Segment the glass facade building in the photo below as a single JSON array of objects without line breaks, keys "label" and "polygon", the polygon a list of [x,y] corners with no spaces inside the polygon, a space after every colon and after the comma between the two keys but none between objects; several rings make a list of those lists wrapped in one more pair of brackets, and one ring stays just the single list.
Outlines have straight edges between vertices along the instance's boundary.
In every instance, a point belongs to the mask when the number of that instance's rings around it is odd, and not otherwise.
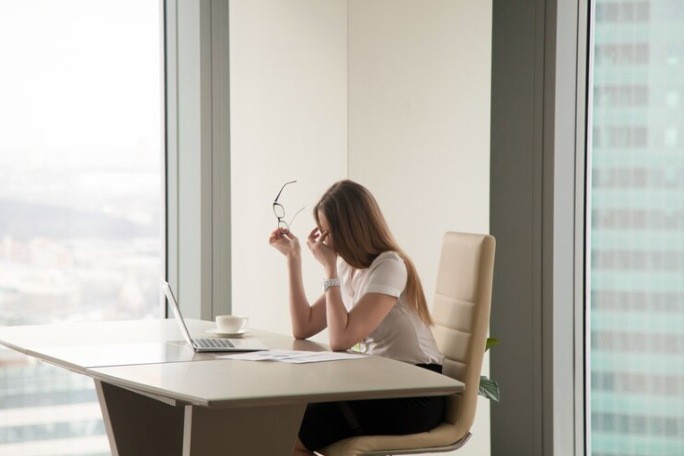
[{"label": "glass facade building", "polygon": [[684,0],[627,1],[597,0],[593,6],[593,75],[589,85],[591,92],[590,206],[589,337],[589,413],[591,456],[666,456],[684,455]]}]

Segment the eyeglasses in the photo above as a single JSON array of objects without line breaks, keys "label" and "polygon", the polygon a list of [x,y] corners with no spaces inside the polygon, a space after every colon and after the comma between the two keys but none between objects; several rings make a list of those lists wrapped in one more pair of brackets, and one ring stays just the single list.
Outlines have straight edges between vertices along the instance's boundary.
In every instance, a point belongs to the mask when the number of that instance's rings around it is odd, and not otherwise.
[{"label": "eyeglasses", "polygon": [[281,233],[285,233],[289,231],[289,227],[294,221],[295,217],[305,208],[303,207],[297,211],[288,224],[284,219],[285,215],[285,210],[283,206],[277,202],[282,192],[287,185],[298,182],[296,181],[291,181],[284,184],[278,193],[273,203],[273,211],[278,220],[278,228]]}]

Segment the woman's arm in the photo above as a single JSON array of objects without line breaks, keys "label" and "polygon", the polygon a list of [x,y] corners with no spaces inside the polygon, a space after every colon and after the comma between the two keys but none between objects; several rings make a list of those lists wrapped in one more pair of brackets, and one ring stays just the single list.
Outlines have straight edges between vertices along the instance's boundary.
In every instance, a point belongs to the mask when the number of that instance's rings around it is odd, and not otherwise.
[{"label": "woman's arm", "polygon": [[[364,294],[349,313],[342,300],[340,286],[329,287],[324,296],[330,345],[333,350],[347,350],[363,340],[368,335],[381,323],[397,301],[397,297],[381,293],[372,292]],[[338,278],[336,255],[333,249],[327,245],[326,240],[329,236],[329,232],[322,233],[317,227],[310,234],[307,240],[307,244],[318,261],[324,266],[326,279]]]},{"label": "woman's arm", "polygon": [[365,293],[349,313],[342,302],[340,287],[330,287],[326,293],[326,301],[327,323],[329,331],[329,339],[332,350],[347,350],[363,340],[380,325],[397,301],[396,297],[379,293]]},{"label": "woman's arm", "polygon": [[289,296],[291,320],[293,335],[296,339],[305,339],[317,334],[326,327],[326,295],[320,296],[314,304],[310,305],[305,295],[302,276],[301,258],[298,254],[287,256],[289,279]]},{"label": "woman's arm", "polygon": [[269,243],[286,256],[289,279],[289,303],[293,336],[297,339],[305,339],[318,333],[326,327],[326,316],[325,295],[321,296],[312,306],[308,302],[303,285],[301,259],[301,251],[297,237],[290,232],[284,233],[276,229],[270,236]]}]

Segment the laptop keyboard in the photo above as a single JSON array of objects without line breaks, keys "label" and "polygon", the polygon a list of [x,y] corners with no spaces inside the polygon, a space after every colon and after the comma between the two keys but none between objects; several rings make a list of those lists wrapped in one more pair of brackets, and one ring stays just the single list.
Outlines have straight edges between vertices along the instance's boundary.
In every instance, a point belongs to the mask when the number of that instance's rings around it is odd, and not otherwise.
[{"label": "laptop keyboard", "polygon": [[200,338],[198,339],[194,339],[195,344],[199,347],[204,348],[234,348],[234,346],[229,339],[217,338]]}]

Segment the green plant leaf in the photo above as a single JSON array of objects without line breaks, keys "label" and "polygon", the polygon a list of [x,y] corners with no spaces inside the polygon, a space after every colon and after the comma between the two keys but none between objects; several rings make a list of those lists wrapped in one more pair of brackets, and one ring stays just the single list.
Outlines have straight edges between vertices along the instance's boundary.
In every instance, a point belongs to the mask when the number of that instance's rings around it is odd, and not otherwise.
[{"label": "green plant leaf", "polygon": [[486,347],[485,351],[486,351],[495,346],[499,344],[499,342],[496,338],[490,337],[489,337],[486,342]]},{"label": "green plant leaf", "polygon": [[498,383],[492,380],[485,376],[481,376],[480,381],[478,394],[484,397],[497,402],[500,402],[500,391]]}]

